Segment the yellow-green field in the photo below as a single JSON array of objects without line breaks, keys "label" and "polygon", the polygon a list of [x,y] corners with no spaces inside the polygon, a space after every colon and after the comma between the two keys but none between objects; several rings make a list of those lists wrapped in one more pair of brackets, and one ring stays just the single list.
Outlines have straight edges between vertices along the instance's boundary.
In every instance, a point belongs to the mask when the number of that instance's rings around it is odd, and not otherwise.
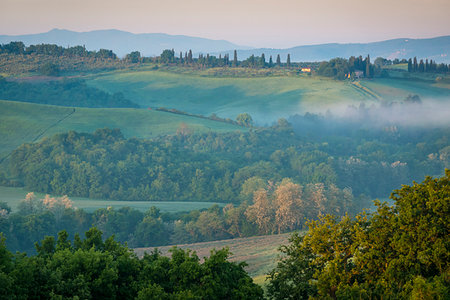
[{"label": "yellow-green field", "polygon": [[174,134],[183,122],[193,132],[246,130],[242,127],[233,125],[227,123],[157,111],[145,109],[103,108],[71,108],[0,100],[0,159],[22,144],[28,142],[32,142],[41,138],[72,130],[82,132],[92,132],[99,128],[120,128],[125,137],[132,137],[147,138],[163,134]]},{"label": "yellow-green field", "polygon": [[[178,245],[175,246],[184,249],[190,249],[196,252],[199,258],[207,257],[212,249],[221,249],[225,247],[229,248],[232,255],[229,260],[238,262],[245,261],[248,265],[246,268],[247,272],[260,283],[264,283],[266,274],[275,267],[279,253],[278,249],[280,245],[288,244],[289,234],[281,234],[277,235],[260,236],[245,238],[240,238],[225,240],[199,243]],[[155,247],[148,248],[136,248],[135,251],[138,256],[143,256],[145,252],[151,252]],[[162,254],[170,256],[169,250],[174,246],[166,246],[162,247],[157,247]]]},{"label": "yellow-green field", "polygon": [[[111,207],[117,209],[128,206],[138,210],[145,211],[154,206],[158,208],[163,212],[167,212],[171,213],[178,212],[196,210],[208,208],[216,204],[220,206],[224,206],[224,203],[203,202],[181,202],[177,201],[171,202],[147,201],[121,201],[109,200],[93,199],[77,197],[71,197],[74,207],[85,210],[92,213],[95,209]],[[18,203],[24,199],[28,191],[21,188],[7,187],[0,186],[0,202],[5,202],[12,208],[13,212],[16,211]],[[46,195],[39,193],[34,194],[40,199]]]},{"label": "yellow-green field", "polygon": [[[144,67],[135,70],[115,71],[96,75],[92,75],[87,78],[89,84],[109,92],[123,92],[127,98],[144,107],[161,107],[172,108],[196,114],[209,115],[214,113],[222,117],[234,119],[237,114],[244,112],[250,113],[255,121],[261,124],[269,124],[281,117],[286,117],[297,113],[302,114],[309,112],[323,112],[336,106],[343,107],[347,105],[364,102],[369,105],[381,101],[403,100],[408,94],[418,94],[421,98],[448,97],[450,93],[450,85],[444,80],[436,81],[436,75],[430,76],[409,78],[405,78],[409,73],[394,71],[389,71],[393,78],[379,78],[367,80],[361,80],[359,87],[348,81],[339,81],[315,76],[297,75],[288,73],[268,76],[261,76],[257,73],[242,77],[240,72],[234,76],[220,76],[221,69],[208,69],[208,72],[199,70],[197,73],[190,69],[186,71],[175,69],[153,70]],[[233,73],[232,68],[224,74]]]},{"label": "yellow-green field", "polygon": [[246,78],[236,77],[202,76],[189,73],[185,74],[165,71],[140,69],[132,71],[112,72],[89,78],[88,83],[93,86],[111,92],[123,92],[127,98],[145,107],[161,107],[174,108],[192,113],[207,115],[214,113],[221,117],[234,119],[239,113],[248,112],[260,124],[269,124],[281,117],[285,117],[298,113],[326,111],[328,106],[336,104],[352,104],[364,101],[374,101],[353,88],[348,82],[337,81],[329,79],[307,76],[284,76],[250,77]]}]

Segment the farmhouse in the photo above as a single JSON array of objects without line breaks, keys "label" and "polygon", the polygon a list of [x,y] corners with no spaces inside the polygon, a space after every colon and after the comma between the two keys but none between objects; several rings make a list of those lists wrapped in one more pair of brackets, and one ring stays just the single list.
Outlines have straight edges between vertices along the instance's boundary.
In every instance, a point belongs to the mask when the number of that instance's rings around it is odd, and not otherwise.
[{"label": "farmhouse", "polygon": [[[364,76],[364,72],[362,71],[357,70],[353,72],[354,77],[352,78],[356,79],[363,78]],[[347,76],[348,79],[351,79],[351,73],[348,73]]]}]

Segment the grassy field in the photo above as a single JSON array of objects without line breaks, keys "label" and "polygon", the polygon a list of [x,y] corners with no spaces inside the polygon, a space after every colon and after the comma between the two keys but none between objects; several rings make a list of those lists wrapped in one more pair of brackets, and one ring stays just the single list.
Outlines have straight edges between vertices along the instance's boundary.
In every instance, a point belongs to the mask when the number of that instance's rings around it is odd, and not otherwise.
[{"label": "grassy field", "polygon": [[285,76],[251,77],[247,78],[235,77],[202,76],[191,73],[183,74],[165,71],[141,69],[143,70],[109,72],[101,76],[89,77],[88,83],[98,88],[111,92],[123,92],[127,98],[142,106],[175,108],[180,110],[198,114],[207,115],[214,113],[221,117],[234,119],[239,113],[248,112],[260,125],[269,124],[281,117],[285,117],[297,113],[325,111],[329,105],[358,103],[362,101],[374,101],[347,83],[328,79],[306,76]]},{"label": "grassy field", "polygon": [[[279,254],[278,249],[280,245],[287,244],[290,234],[283,234],[279,235],[273,235],[244,238],[239,238],[227,240],[190,244],[176,245],[180,248],[194,250],[200,258],[209,256],[211,249],[221,249],[225,247],[229,248],[232,254],[229,260],[238,262],[245,261],[248,265],[246,268],[247,272],[260,284],[264,282],[266,274],[276,266],[277,258]],[[138,256],[143,256],[144,252],[151,252],[154,248],[136,248],[135,251]],[[164,255],[170,255],[169,250],[174,246],[157,247],[162,253]]]},{"label": "grassy field", "polygon": [[417,94],[424,100],[428,99],[441,100],[448,100],[450,97],[450,84],[448,84],[446,80],[437,81],[430,79],[425,79],[421,80],[417,79],[399,78],[378,78],[374,80],[365,80],[361,81],[361,85],[368,88],[385,100],[390,101],[398,101],[402,100],[411,94]]},{"label": "grassy field", "polygon": [[314,76],[281,74],[277,76],[259,76],[255,74],[242,77],[240,73],[235,76],[223,76],[215,75],[215,69],[193,72],[190,68],[183,72],[175,70],[152,70],[144,67],[139,69],[123,71],[115,71],[88,77],[88,83],[98,88],[111,92],[123,92],[126,97],[144,107],[167,107],[198,114],[207,115],[214,113],[222,117],[234,119],[238,113],[249,112],[255,121],[261,125],[269,124],[279,118],[289,116],[298,113],[302,114],[306,112],[324,112],[336,105],[340,106],[365,102],[369,105],[381,101],[403,100],[408,94],[417,94],[423,98],[447,97],[450,93],[450,85],[444,80],[436,81],[436,76],[411,77],[409,73],[392,70],[393,78],[379,78],[368,80],[362,80],[358,87],[347,81],[338,81]]},{"label": "grassy field", "polygon": [[244,128],[226,123],[145,109],[91,108],[71,108],[0,100],[0,159],[25,142],[32,142],[40,138],[72,130],[83,132],[92,132],[99,128],[120,128],[125,137],[132,137],[147,138],[162,134],[174,134],[179,127],[181,123],[185,123],[192,132],[223,131],[245,130]]},{"label": "grassy field", "polygon": [[[217,204],[224,207],[225,203],[201,202],[168,202],[146,201],[124,201],[104,200],[75,197],[71,198],[75,207],[81,209],[91,212],[97,209],[102,208],[112,207],[116,209],[127,206],[143,211],[145,211],[154,206],[158,208],[163,212],[170,212],[170,213],[186,211],[197,210],[211,207],[212,205]],[[5,202],[15,211],[20,201],[24,199],[27,193],[30,192],[21,188],[5,187],[0,186],[0,202]],[[44,194],[39,193],[35,193],[38,198],[44,197]]]}]

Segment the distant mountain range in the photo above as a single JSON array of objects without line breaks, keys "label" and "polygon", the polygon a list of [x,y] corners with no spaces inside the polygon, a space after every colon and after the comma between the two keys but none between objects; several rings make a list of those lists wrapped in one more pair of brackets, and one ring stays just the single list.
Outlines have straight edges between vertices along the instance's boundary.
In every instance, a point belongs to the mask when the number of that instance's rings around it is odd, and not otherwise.
[{"label": "distant mountain range", "polygon": [[[301,46],[285,49],[275,49],[265,48],[246,50],[238,50],[238,59],[240,60],[253,54],[259,56],[264,53],[267,61],[272,55],[274,62],[276,57],[279,53],[282,61],[286,61],[288,53],[291,57],[291,61],[299,61],[303,62],[322,61],[337,57],[348,58],[351,56],[357,56],[361,55],[364,57],[369,54],[373,61],[377,57],[392,59],[412,58],[412,57],[433,59],[438,62],[450,63],[450,36],[443,36],[434,38],[420,39],[403,38],[369,43],[357,43],[341,44],[335,43],[315,45]],[[221,54],[228,53],[231,55],[233,51],[226,51]]]},{"label": "distant mountain range", "polygon": [[279,53],[282,61],[286,61],[287,54],[291,54],[291,61],[319,61],[328,60],[335,57],[365,56],[369,54],[372,58],[381,57],[392,59],[398,59],[414,57],[432,59],[438,62],[450,63],[450,36],[421,39],[402,38],[370,43],[356,43],[340,44],[336,43],[300,46],[286,49],[260,48],[257,49],[232,43],[224,40],[216,40],[179,35],[171,35],[160,33],[135,34],[118,30],[99,30],[87,32],[77,32],[66,30],[54,29],[45,33],[25,35],[0,35],[0,43],[8,43],[12,41],[22,41],[27,45],[45,43],[57,44],[65,47],[79,45],[85,45],[88,50],[109,49],[114,51],[118,56],[122,57],[128,53],[137,50],[144,56],[153,56],[158,55],[165,49],[175,49],[178,56],[179,51],[185,52],[192,48],[193,53],[229,54],[232,59],[234,49],[238,49],[238,59],[242,60],[253,54],[259,56],[264,53],[267,61],[271,55],[274,61]]},{"label": "distant mountain range", "polygon": [[164,49],[173,49],[177,50],[177,57],[179,51],[187,51],[190,49],[195,53],[201,52],[210,53],[235,49],[251,49],[248,47],[234,44],[224,40],[216,40],[179,35],[170,35],[162,33],[155,33],[135,34],[128,32],[117,30],[100,30],[85,32],[77,32],[67,30],[55,29],[45,33],[25,35],[0,35],[0,43],[8,43],[12,41],[23,41],[26,45],[46,43],[44,44],[55,44],[66,47],[68,46],[85,45],[87,50],[99,50],[100,48],[113,50],[120,58],[133,51],[140,51],[143,56],[155,56],[161,54]]}]

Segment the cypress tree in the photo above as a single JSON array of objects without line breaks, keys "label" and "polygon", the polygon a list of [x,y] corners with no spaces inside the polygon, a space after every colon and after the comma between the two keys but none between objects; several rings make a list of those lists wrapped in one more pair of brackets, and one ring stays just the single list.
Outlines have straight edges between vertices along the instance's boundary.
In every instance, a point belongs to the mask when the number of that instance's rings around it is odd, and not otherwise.
[{"label": "cypress tree", "polygon": [[287,57],[287,67],[290,68],[291,66],[290,54],[288,54]]},{"label": "cypress tree", "polygon": [[428,59],[426,59],[425,64],[425,72],[429,72],[430,71]]},{"label": "cypress tree", "polygon": [[412,72],[412,60],[413,59],[409,58],[408,63],[408,72]]},{"label": "cypress tree", "polygon": [[236,67],[238,63],[237,56],[237,52],[238,51],[234,50],[234,56],[233,63],[233,67]]},{"label": "cypress tree", "polygon": [[266,62],[265,59],[265,55],[263,52],[261,56],[260,65],[261,67],[265,67]]},{"label": "cypress tree", "polygon": [[272,68],[273,67],[273,63],[272,56],[270,56],[269,61],[269,68]]},{"label": "cypress tree", "polygon": [[181,51],[180,50],[179,58],[179,62],[182,63],[183,63],[183,56]]},{"label": "cypress tree", "polygon": [[370,60],[370,56],[368,55],[366,59],[366,67],[365,74],[366,72],[365,76],[369,78],[371,77],[371,71],[370,66],[371,68]]},{"label": "cypress tree", "polygon": [[189,51],[188,58],[188,63],[190,63],[190,65],[193,61],[192,52],[191,48]]},{"label": "cypress tree", "polygon": [[281,61],[280,56],[278,53],[276,61],[276,65],[280,67],[281,65]]},{"label": "cypress tree", "polygon": [[418,58],[414,57],[413,64],[413,71],[416,72],[418,71],[418,66],[417,59]]},{"label": "cypress tree", "polygon": [[423,59],[421,59],[419,65],[418,69],[419,71],[420,72],[424,72],[425,69]]}]

